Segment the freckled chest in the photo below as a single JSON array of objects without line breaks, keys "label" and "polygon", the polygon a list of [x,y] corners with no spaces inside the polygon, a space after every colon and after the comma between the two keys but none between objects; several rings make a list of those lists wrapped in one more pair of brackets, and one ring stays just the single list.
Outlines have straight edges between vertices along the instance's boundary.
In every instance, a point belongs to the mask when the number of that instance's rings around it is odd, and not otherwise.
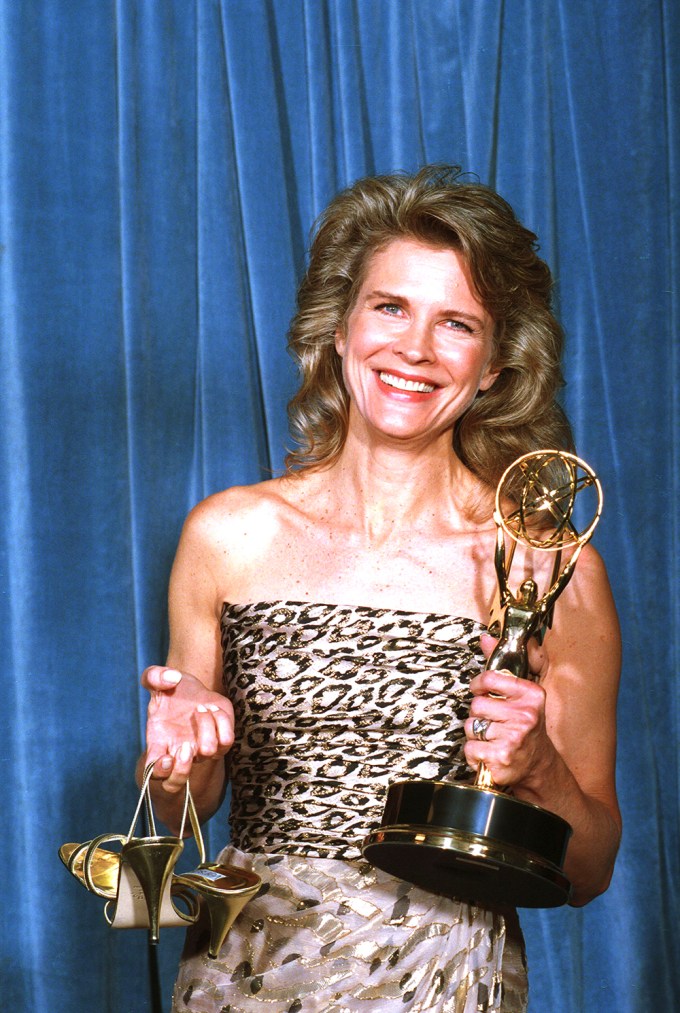
[{"label": "freckled chest", "polygon": [[433,536],[430,532],[414,532],[385,535],[375,542],[323,519],[283,526],[258,555],[257,565],[250,566],[239,591],[241,601],[286,599],[292,597],[307,600],[339,602],[431,611],[475,617],[485,620],[495,591],[495,575],[493,567],[493,532]]}]

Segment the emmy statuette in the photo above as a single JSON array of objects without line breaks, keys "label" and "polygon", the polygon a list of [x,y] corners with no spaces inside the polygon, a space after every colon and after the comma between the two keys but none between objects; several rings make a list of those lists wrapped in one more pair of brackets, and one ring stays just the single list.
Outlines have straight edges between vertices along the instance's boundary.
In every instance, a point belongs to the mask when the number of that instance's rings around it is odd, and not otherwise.
[{"label": "emmy statuette", "polygon": [[[568,902],[571,885],[561,869],[572,827],[559,816],[496,788],[484,764],[480,764],[474,785],[422,780],[400,781],[389,786],[381,827],[362,841],[362,855],[380,869],[436,893],[472,900],[489,906],[554,907]],[[519,678],[532,678],[527,661],[527,643],[533,635],[540,640],[551,623],[555,601],[572,576],[578,558],[598,522],[602,507],[602,490],[597,476],[582,459],[564,451],[542,450],[521,456],[503,474],[496,493],[494,517],[497,528],[495,563],[499,591],[488,629],[500,639],[487,664],[487,669],[508,671]],[[524,579],[515,595],[508,586],[514,551],[518,542],[536,550],[555,553],[550,584],[541,598],[534,578]],[[575,513],[577,494],[584,521],[578,528]],[[566,564],[561,568],[563,549],[569,552]]]}]

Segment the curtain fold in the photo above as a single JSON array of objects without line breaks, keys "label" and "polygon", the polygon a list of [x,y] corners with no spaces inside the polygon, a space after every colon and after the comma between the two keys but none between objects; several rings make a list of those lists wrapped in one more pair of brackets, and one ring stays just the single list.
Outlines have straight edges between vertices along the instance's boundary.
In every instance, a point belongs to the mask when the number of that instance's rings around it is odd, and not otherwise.
[{"label": "curtain fold", "polygon": [[[619,789],[626,829],[611,889],[585,909],[522,913],[529,948],[532,1013],[610,1008],[625,1013],[674,1008],[680,988],[676,924],[680,912],[678,828],[678,431],[678,142],[680,10],[672,0],[519,0],[147,0],[48,0],[22,4],[0,0],[0,370],[1,624],[5,664],[0,762],[11,809],[3,845],[2,1006],[12,1010],[151,1010],[144,934],[110,931],[97,901],[63,871],[55,853],[62,842],[127,830],[136,799],[132,770],[142,742],[146,699],[137,682],[140,669],[165,657],[167,579],[184,515],[206,494],[280,472],[288,439],[285,408],[297,382],[285,343],[312,222],[336,190],[366,173],[413,170],[425,162],[453,161],[499,189],[536,233],[556,278],[556,304],[567,335],[565,400],[581,454],[601,473],[606,510],[595,540],[609,569],[621,617],[625,655],[620,707]],[[166,930],[159,945],[166,1001],[181,934]],[[207,828],[212,854],[227,837],[224,809]]]}]

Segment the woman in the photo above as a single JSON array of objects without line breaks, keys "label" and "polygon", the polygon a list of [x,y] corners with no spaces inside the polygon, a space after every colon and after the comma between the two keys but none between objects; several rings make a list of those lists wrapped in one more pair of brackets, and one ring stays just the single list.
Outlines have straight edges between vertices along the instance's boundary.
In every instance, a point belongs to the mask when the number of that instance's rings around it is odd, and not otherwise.
[{"label": "woman", "polygon": [[[574,827],[564,870],[573,884],[572,904],[584,904],[608,887],[621,830],[614,784],[615,712],[619,659],[618,624],[603,564],[591,546],[584,551],[542,647],[533,642],[529,662],[539,684],[483,669],[495,641],[484,632],[495,590],[493,496],[500,474],[518,455],[538,447],[570,446],[569,427],[554,399],[560,383],[561,332],[550,310],[550,273],[535,251],[535,239],[498,195],[439,166],[415,174],[362,180],[337,197],[320,219],[289,344],[302,369],[302,385],[289,410],[297,445],[284,477],[212,496],[192,511],[181,537],[170,585],[171,645],[166,667],[150,667],[142,677],[150,695],[146,759],[155,761],[154,800],[161,818],[176,830],[187,777],[202,819],[215,812],[225,793],[225,754],[232,783],[232,843],[223,860],[255,868],[265,885],[236,922],[216,962],[207,960],[200,938],[189,941],[175,992],[175,1010],[522,1010],[527,998],[520,937],[512,912],[485,910],[423,891],[370,867],[360,857],[360,839],[380,821],[387,784],[402,777],[470,780],[482,760],[496,783],[564,818]],[[517,550],[515,566],[541,579],[549,562]],[[483,742],[471,734],[474,718],[491,721]]]}]

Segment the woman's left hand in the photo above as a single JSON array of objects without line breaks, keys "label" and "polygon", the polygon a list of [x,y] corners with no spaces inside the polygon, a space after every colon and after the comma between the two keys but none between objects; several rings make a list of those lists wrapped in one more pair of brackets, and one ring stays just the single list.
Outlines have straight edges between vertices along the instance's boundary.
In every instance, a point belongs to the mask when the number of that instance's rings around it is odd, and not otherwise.
[{"label": "woman's left hand", "polygon": [[[513,796],[562,817],[572,828],[563,871],[572,884],[571,904],[583,905],[608,887],[620,838],[621,822],[615,791],[616,705],[621,653],[618,621],[604,565],[595,550],[586,545],[572,579],[561,596],[554,624],[541,647],[533,638],[528,645],[529,668],[536,682],[488,670],[471,681],[471,714],[465,724],[467,761],[474,768],[483,760],[494,782],[501,787],[512,786]],[[488,742],[472,738],[474,719],[491,721],[486,731]],[[496,642],[484,634],[481,646],[488,658]]]},{"label": "woman's left hand", "polygon": [[[466,760],[475,769],[482,760],[496,785],[504,787],[520,783],[531,783],[541,779],[555,751],[546,729],[545,706],[545,690],[536,682],[518,678],[506,672],[486,670],[469,683],[473,698],[470,708],[470,715],[465,723],[465,732],[468,740],[465,745]],[[540,678],[547,668],[546,650],[533,639],[529,645],[529,666],[534,678]],[[484,741],[474,736],[473,727],[481,719],[488,721]],[[482,638],[482,647],[488,657],[497,641],[486,633]]]}]

